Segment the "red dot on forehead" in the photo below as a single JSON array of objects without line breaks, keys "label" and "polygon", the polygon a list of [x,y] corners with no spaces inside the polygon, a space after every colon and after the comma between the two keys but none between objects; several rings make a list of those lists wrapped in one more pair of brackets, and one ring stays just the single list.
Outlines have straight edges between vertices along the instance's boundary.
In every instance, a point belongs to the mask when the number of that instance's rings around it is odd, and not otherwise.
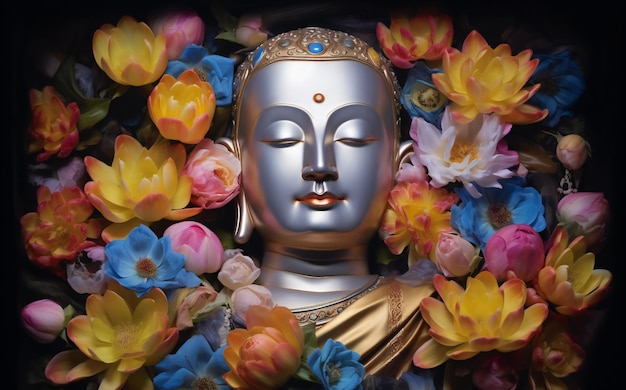
[{"label": "red dot on forehead", "polygon": [[320,103],[324,102],[325,98],[325,96],[324,95],[320,93],[316,93],[315,95],[314,93],[313,99],[316,103]]}]

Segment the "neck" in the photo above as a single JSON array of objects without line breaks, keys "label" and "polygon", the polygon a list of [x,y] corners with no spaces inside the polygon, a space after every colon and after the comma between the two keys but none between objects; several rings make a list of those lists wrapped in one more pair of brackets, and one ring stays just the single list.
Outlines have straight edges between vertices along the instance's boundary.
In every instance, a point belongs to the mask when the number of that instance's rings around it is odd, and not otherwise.
[{"label": "neck", "polygon": [[366,254],[367,246],[356,246],[350,249],[327,251],[317,251],[288,248],[272,243],[266,243],[262,262],[261,273],[257,283],[266,286],[272,293],[272,299],[278,305],[286,306],[295,311],[332,304],[349,298],[367,289],[375,283],[377,276],[369,274]]}]

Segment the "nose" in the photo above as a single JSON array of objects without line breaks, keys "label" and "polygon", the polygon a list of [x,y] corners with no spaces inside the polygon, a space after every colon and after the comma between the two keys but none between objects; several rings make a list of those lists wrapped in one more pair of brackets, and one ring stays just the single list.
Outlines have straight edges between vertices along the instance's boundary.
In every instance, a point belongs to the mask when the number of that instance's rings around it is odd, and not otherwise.
[{"label": "nose", "polygon": [[315,181],[333,181],[338,179],[338,173],[336,168],[334,165],[330,165],[324,164],[325,165],[314,166],[308,165],[303,167],[302,172],[302,177],[304,180]]}]

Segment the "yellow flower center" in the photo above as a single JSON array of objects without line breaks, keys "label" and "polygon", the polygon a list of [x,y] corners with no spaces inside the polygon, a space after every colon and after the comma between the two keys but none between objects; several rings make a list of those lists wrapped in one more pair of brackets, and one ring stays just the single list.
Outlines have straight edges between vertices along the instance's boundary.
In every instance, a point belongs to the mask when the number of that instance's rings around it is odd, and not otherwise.
[{"label": "yellow flower center", "polygon": [[479,149],[472,143],[465,141],[456,140],[450,152],[450,162],[457,163],[461,162],[468,156],[470,157],[469,161],[472,161],[479,158]]},{"label": "yellow flower center", "polygon": [[117,349],[122,353],[133,352],[137,349],[135,348],[138,337],[139,330],[136,325],[130,324],[120,324],[115,327],[115,340],[114,344]]},{"label": "yellow flower center", "polygon": [[156,265],[151,259],[147,258],[143,258],[136,262],[135,267],[137,272],[139,276],[149,278],[156,276],[158,270]]},{"label": "yellow flower center", "polygon": [[215,382],[212,377],[208,376],[205,376],[198,378],[193,382],[192,386],[192,390],[218,390],[218,386]]},{"label": "yellow flower center", "polygon": [[512,213],[506,205],[502,204],[491,204],[487,210],[487,217],[490,223],[494,228],[496,230],[512,223]]},{"label": "yellow flower center", "polygon": [[440,107],[443,103],[445,99],[443,95],[437,89],[427,86],[416,84],[412,89],[411,98],[414,104],[418,106],[424,110],[428,112],[434,111]]}]

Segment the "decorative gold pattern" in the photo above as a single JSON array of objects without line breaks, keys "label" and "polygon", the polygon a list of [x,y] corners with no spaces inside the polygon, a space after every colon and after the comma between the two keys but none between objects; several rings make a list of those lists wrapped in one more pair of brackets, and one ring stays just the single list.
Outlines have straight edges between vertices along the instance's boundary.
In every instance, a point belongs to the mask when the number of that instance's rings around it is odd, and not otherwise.
[{"label": "decorative gold pattern", "polygon": [[339,60],[351,60],[358,61],[375,69],[384,79],[388,80],[388,84],[392,90],[396,111],[396,115],[398,119],[401,106],[399,98],[401,89],[391,67],[390,61],[385,57],[381,55],[364,41],[348,33],[317,27],[307,27],[280,34],[266,41],[249,54],[246,59],[240,66],[235,76],[232,108],[235,119],[239,103],[240,93],[245,87],[247,80],[258,70],[275,62],[283,60],[299,60],[316,61]]},{"label": "decorative gold pattern", "polygon": [[[403,294],[396,281],[387,284],[389,304],[388,328],[389,328],[391,334],[396,333],[402,320],[403,307]],[[390,346],[389,350],[392,354],[396,354],[402,347],[402,332],[401,328],[394,338],[390,340]]]},{"label": "decorative gold pattern", "polygon": [[329,321],[340,313],[351,304],[360,298],[376,288],[380,285],[382,278],[378,278],[375,283],[355,295],[351,295],[344,299],[324,306],[306,310],[297,310],[292,312],[300,325],[306,325],[304,324],[315,322],[317,327],[318,327]]}]

